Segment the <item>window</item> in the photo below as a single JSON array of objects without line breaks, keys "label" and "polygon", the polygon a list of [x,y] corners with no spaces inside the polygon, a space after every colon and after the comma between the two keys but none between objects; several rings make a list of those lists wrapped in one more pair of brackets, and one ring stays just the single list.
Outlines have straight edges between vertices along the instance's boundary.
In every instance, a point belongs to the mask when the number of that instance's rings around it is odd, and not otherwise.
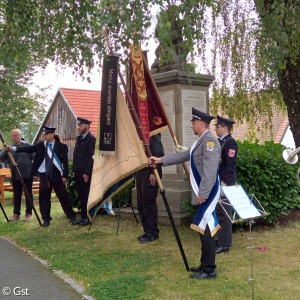
[{"label": "window", "polygon": [[63,109],[59,109],[58,114],[58,119],[61,120],[63,119]]}]

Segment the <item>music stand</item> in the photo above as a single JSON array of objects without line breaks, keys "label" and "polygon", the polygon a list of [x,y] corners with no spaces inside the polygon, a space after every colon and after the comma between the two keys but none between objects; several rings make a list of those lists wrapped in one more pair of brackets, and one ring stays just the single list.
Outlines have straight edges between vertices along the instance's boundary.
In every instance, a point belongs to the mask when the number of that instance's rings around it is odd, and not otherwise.
[{"label": "music stand", "polygon": [[[220,204],[222,208],[232,223],[242,222],[245,221],[249,221],[249,236],[250,246],[246,248],[250,250],[250,256],[251,276],[248,280],[251,282],[252,290],[252,299],[254,300],[254,290],[253,267],[253,256],[252,249],[259,249],[263,252],[265,252],[266,248],[262,251],[260,247],[253,246],[252,235],[252,224],[254,223],[254,219],[270,215],[268,214],[253,193],[250,198],[247,194],[241,185],[236,185],[234,186],[227,186],[221,187],[222,192],[226,199],[221,198]],[[231,205],[234,211],[233,216],[229,216],[225,209],[223,205]],[[229,203],[223,202],[227,199]],[[258,208],[254,205],[257,204]]]}]

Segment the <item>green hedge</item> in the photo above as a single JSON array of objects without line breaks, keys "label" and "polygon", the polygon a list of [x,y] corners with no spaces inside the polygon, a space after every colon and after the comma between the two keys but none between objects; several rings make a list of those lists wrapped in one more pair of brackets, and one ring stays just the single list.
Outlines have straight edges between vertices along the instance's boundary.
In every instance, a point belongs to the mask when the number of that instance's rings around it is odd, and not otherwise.
[{"label": "green hedge", "polygon": [[[272,142],[266,142],[262,145],[255,143],[250,143],[246,141],[242,142],[237,141],[239,147],[237,159],[237,172],[238,184],[241,184],[248,194],[254,194],[264,208],[270,215],[262,219],[257,219],[257,223],[266,221],[273,224],[275,223],[279,215],[287,215],[291,210],[300,206],[300,189],[297,174],[297,170],[300,164],[292,165],[286,163],[282,157],[282,153],[285,147],[279,144]],[[186,210],[189,215],[194,215],[196,211],[191,204],[191,200],[189,196],[182,203],[182,208]]]},{"label": "green hedge", "polygon": [[79,196],[77,190],[75,186],[75,180],[73,174],[73,162],[70,162],[69,165],[69,174],[67,184],[67,191],[69,195],[73,202],[73,208],[81,209],[80,208],[80,201]]},{"label": "green hedge", "polygon": [[270,223],[274,223],[279,215],[286,215],[293,209],[300,206],[300,192],[299,183],[297,177],[297,170],[300,164],[292,165],[286,163],[282,157],[282,153],[285,147],[279,144],[272,142],[266,142],[262,145],[255,143],[244,142],[238,142],[239,147],[237,161],[237,173],[238,183],[242,185],[245,190],[248,194],[254,194],[266,211],[271,214],[265,219]]}]

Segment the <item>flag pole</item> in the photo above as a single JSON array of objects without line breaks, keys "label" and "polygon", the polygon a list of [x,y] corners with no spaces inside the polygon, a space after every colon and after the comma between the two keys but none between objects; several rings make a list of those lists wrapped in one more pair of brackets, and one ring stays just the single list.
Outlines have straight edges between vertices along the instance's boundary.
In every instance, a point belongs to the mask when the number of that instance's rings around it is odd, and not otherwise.
[{"label": "flag pole", "polygon": [[[170,123],[163,105],[157,88],[151,72],[150,71],[147,60],[143,52],[142,53],[143,63],[146,71],[148,74],[154,90],[154,92],[160,106],[160,108],[163,113],[164,117],[166,121],[171,135],[173,140],[176,147],[180,145],[179,144],[178,142],[175,134]],[[185,163],[183,161],[182,165],[184,169],[188,180],[190,181],[190,176],[189,172]]]},{"label": "flag pole", "polygon": [[[159,191],[162,196],[168,215],[179,249],[187,271],[191,271],[190,270],[185,254],[178,232],[175,223],[170,209],[168,203],[162,183],[157,170],[155,166],[152,166],[153,172],[156,178],[157,183],[159,188]],[[129,110],[131,114],[133,120],[140,137],[141,137],[145,148],[146,154],[150,158],[152,155],[149,146],[145,136],[138,116],[136,111],[130,94],[128,91],[127,86],[121,73],[120,68],[118,68],[118,74],[125,92],[127,99],[129,103]],[[113,51],[106,33],[103,29],[103,33],[109,49],[110,51],[110,55],[113,55]]]},{"label": "flag pole", "polygon": [[1,201],[0,202],[0,207],[4,215],[6,220],[8,221],[6,222],[10,222],[3,207]]},{"label": "flag pole", "polygon": [[[162,196],[171,224],[174,234],[176,238],[177,242],[179,248],[187,271],[191,271],[190,270],[185,254],[179,235],[176,226],[170,209],[168,203],[162,183],[157,170],[156,167],[153,167],[153,172],[156,178],[157,183],[159,188],[159,191]],[[129,109],[134,122],[138,131],[139,131],[140,135],[142,138],[144,146],[146,151],[146,155],[149,157],[152,156],[149,146],[149,145],[146,139],[139,119],[133,104],[131,96],[127,89],[124,79],[121,73],[119,67],[118,69],[118,74],[124,89],[127,98],[129,103]]]},{"label": "flag pole", "polygon": [[[9,158],[13,168],[16,172],[20,181],[21,184],[26,198],[28,202],[31,206],[39,223],[40,227],[42,225],[40,219],[36,210],[34,206],[33,201],[30,196],[27,188],[25,184],[21,174],[13,157],[10,151],[7,151],[8,158]],[[5,149],[6,147],[6,143],[2,134],[0,130],[0,138],[4,147]]]}]

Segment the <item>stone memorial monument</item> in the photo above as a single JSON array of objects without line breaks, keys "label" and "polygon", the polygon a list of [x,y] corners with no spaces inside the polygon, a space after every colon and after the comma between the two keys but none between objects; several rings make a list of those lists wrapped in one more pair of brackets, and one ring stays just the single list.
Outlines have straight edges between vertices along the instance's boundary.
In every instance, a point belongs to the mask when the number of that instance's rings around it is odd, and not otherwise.
[{"label": "stone memorial monument", "polygon": [[[197,138],[192,130],[190,121],[192,109],[194,107],[204,112],[209,112],[209,88],[214,79],[214,76],[200,74],[196,74],[193,67],[186,62],[188,51],[182,38],[182,30],[179,18],[174,18],[174,13],[171,7],[168,13],[172,16],[170,36],[172,43],[171,47],[159,45],[155,52],[156,58],[151,68],[152,74],[171,125],[179,144],[186,147],[191,147]],[[182,165],[175,165],[162,168],[163,174],[162,182],[165,190],[165,194],[169,204],[176,225],[185,224],[189,224],[192,219],[187,214],[181,206],[182,201],[191,196],[191,190],[190,185]],[[159,224],[170,224],[168,216],[161,195],[158,193],[157,199]],[[175,145],[168,129],[162,133],[162,138],[165,154],[175,153]],[[132,206],[138,216],[137,208],[136,191],[134,187],[132,191]],[[130,208],[126,208],[121,211],[122,216],[132,217],[132,212]],[[158,25],[155,33],[158,38]],[[189,170],[189,161],[186,164]],[[162,54],[164,60],[160,59]]]},{"label": "stone memorial monument", "polygon": [[[173,47],[165,49],[159,44],[155,52],[156,58],[151,68],[151,71],[155,82],[158,88],[161,99],[170,122],[179,144],[186,147],[191,147],[197,138],[191,128],[191,122],[190,122],[192,106],[204,112],[209,112],[209,96],[208,92],[210,84],[214,81],[214,76],[200,74],[196,74],[193,67],[185,62],[189,51],[185,48],[181,33],[182,31],[179,23],[175,19],[172,23],[170,36],[172,40]],[[163,174],[162,182],[166,192],[165,194],[169,204],[174,220],[177,225],[186,223],[190,223],[191,219],[181,206],[182,201],[191,195],[190,185],[182,165],[175,165],[162,168]],[[162,138],[165,154],[175,153],[175,146],[172,138],[170,132],[167,130],[162,133]],[[158,208],[159,224],[170,224],[168,216],[162,199],[160,194],[158,194],[157,202]],[[136,192],[134,188],[132,193],[133,207],[137,209],[136,198]],[[168,60],[162,61],[160,56],[162,52],[165,58],[166,51],[170,51]],[[189,170],[189,162],[186,164]]]}]

